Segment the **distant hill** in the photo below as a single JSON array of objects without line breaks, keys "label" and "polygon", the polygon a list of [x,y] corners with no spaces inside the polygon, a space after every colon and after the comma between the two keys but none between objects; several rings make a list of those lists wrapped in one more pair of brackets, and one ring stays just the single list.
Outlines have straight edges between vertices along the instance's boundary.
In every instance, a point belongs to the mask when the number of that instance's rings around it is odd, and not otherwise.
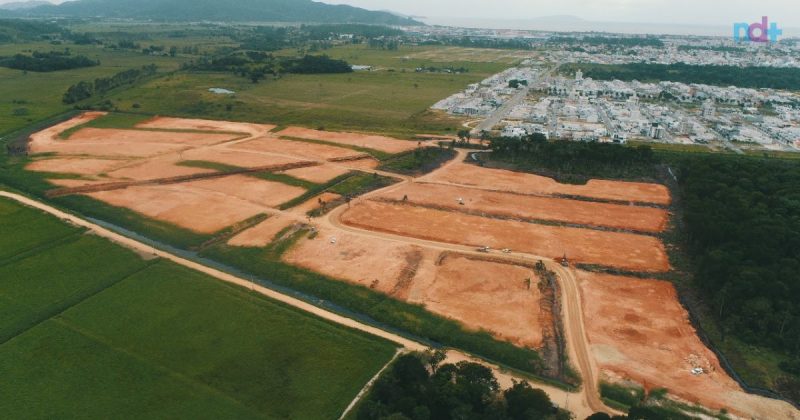
[{"label": "distant hill", "polygon": [[340,23],[358,23],[400,25],[422,25],[420,22],[385,12],[372,11],[345,5],[330,5],[308,0],[237,0],[233,1],[215,0],[76,0],[57,5],[46,5],[14,12],[18,16],[43,17],[57,16],[66,17],[99,17],[175,21],[301,22]]},{"label": "distant hill", "polygon": [[23,1],[0,4],[0,9],[7,10],[23,10],[30,9],[41,6],[51,5],[51,3],[47,1],[39,0],[32,0],[28,1]]}]

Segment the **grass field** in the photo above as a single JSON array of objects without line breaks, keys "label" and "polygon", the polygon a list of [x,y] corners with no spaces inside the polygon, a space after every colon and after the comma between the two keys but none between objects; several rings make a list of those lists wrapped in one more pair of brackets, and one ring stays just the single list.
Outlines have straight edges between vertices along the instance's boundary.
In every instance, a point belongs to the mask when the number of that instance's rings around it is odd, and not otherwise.
[{"label": "grass field", "polygon": [[[3,302],[0,318],[0,334],[14,336],[0,339],[0,373],[8,391],[0,394],[0,410],[9,418],[130,418],[336,418],[368,379],[392,357],[394,346],[361,333],[330,324],[237,287],[227,285],[198,273],[162,260],[145,261],[139,256],[98,237],[80,235],[73,231],[73,240],[42,248],[41,252],[0,262],[0,292]],[[29,225],[53,223],[59,221],[1,199],[2,220],[27,220]],[[26,236],[23,230],[9,231],[12,238]],[[42,236],[39,246],[48,243]]]},{"label": "grass field", "polygon": [[7,56],[26,51],[38,51],[42,52],[70,48],[73,55],[81,54],[100,61],[101,65],[96,67],[46,73],[28,72],[0,67],[0,134],[19,129],[37,121],[62,112],[71,108],[61,102],[63,95],[70,86],[84,80],[90,81],[100,77],[108,77],[122,71],[155,63],[161,72],[176,70],[185,59],[179,58],[145,56],[139,51],[113,51],[97,46],[67,45],[52,45],[42,42],[26,44],[0,44],[0,56]]}]

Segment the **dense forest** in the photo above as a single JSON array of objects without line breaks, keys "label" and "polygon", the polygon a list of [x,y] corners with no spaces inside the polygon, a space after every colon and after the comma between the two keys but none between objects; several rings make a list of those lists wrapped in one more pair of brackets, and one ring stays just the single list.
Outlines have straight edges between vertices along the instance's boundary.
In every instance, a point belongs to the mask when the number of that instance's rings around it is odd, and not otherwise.
[{"label": "dense forest", "polygon": [[573,74],[578,69],[582,70],[585,76],[598,80],[611,80],[616,79],[624,81],[637,80],[643,82],[673,81],[689,84],[693,83],[723,86],[734,86],[748,88],[768,88],[790,90],[800,90],[800,68],[752,67],[747,67],[707,65],[689,65],[681,63],[668,65],[660,64],[632,63],[611,65],[599,64],[571,64],[562,66],[561,71],[565,74]]},{"label": "dense forest", "polygon": [[532,50],[533,48],[531,41],[523,39],[504,39],[477,37],[440,37],[436,39],[427,39],[419,43],[422,45],[444,45],[471,48],[509,49],[526,50]]},{"label": "dense forest", "polygon": [[71,86],[63,96],[63,103],[68,104],[72,104],[87,99],[96,95],[101,95],[121,86],[134,84],[142,79],[156,74],[158,68],[154,65],[148,65],[138,69],[131,69],[120,72],[110,77],[104,78],[98,78],[93,81],[83,81]]},{"label": "dense forest", "polygon": [[376,382],[357,414],[358,420],[401,419],[436,419],[440,420],[455,419],[517,419],[521,420],[534,419],[570,419],[570,414],[557,408],[544,391],[532,388],[527,382],[518,383],[508,390],[501,391],[497,381],[490,369],[480,364],[467,362],[439,365],[445,356],[441,353],[427,354],[408,354],[400,356],[390,369]]},{"label": "dense forest", "polygon": [[654,175],[654,165],[657,160],[650,148],[646,146],[634,148],[611,144],[563,141],[548,142],[541,133],[522,138],[496,138],[491,140],[490,145],[492,152],[490,161],[512,164],[520,169],[540,172],[554,177],[563,182],[583,183],[592,177],[609,178],[648,178]]},{"label": "dense forest", "polygon": [[59,37],[68,32],[60,26],[49,22],[13,19],[0,19],[0,43],[20,42],[44,40],[48,40],[57,37]]},{"label": "dense forest", "polygon": [[218,71],[231,72],[240,76],[249,78],[254,84],[270,75],[276,77],[286,73],[303,74],[327,74],[352,72],[352,66],[345,61],[330,58],[326,55],[306,55],[300,58],[286,57],[277,57],[271,54],[257,51],[236,51],[236,52],[211,59],[203,59],[185,64],[184,69],[196,71]]},{"label": "dense forest", "polygon": [[97,66],[99,62],[82,55],[72,56],[68,50],[60,51],[42,52],[34,51],[31,55],[17,54],[11,57],[0,58],[0,66],[18,70],[38,72],[49,72]]},{"label": "dense forest", "polygon": [[795,355],[800,354],[800,224],[800,164],[775,161],[710,157],[685,161],[680,167],[680,181],[689,236],[690,251],[696,260],[695,285],[706,295],[725,331],[749,343],[770,347]]}]

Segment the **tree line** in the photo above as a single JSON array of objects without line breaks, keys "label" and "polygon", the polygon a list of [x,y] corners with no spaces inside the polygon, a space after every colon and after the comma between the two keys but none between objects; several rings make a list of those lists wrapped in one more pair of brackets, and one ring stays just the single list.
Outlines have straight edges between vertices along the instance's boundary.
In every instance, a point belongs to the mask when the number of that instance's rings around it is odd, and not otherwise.
[{"label": "tree line", "polygon": [[222,71],[249,78],[253,83],[257,83],[269,75],[276,77],[286,73],[301,74],[323,74],[346,73],[352,72],[352,66],[344,60],[334,59],[326,55],[305,55],[301,57],[277,57],[271,54],[258,51],[235,51],[233,53],[209,59],[207,58],[184,64],[182,68],[195,71]]},{"label": "tree line", "polygon": [[42,52],[34,51],[31,55],[17,54],[11,57],[0,58],[0,66],[18,70],[38,72],[49,72],[97,66],[100,64],[98,60],[93,60],[83,55],[72,56],[68,49],[64,51],[58,51]]},{"label": "tree line", "polygon": [[96,95],[102,95],[116,88],[126,85],[133,85],[142,79],[156,74],[158,67],[152,64],[136,69],[131,69],[120,72],[110,77],[104,78],[98,78],[93,81],[82,81],[69,87],[65,93],[62,100],[66,104],[73,104],[92,97]]},{"label": "tree line", "polygon": [[572,64],[563,66],[561,70],[572,75],[577,69],[581,69],[585,76],[598,80],[611,80],[652,82],[669,81],[689,84],[693,83],[722,86],[734,86],[746,88],[767,88],[789,90],[800,90],[800,68],[754,67],[744,67],[717,65],[691,65],[680,63],[667,65],[663,64],[631,63],[629,64]]}]

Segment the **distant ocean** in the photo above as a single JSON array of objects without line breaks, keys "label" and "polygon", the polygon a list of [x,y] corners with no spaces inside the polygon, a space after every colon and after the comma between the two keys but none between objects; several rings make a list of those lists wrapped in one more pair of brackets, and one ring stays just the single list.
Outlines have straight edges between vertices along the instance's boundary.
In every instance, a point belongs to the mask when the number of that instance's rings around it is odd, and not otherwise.
[{"label": "distant ocean", "polygon": [[[720,25],[672,24],[652,23],[608,22],[585,21],[578,19],[563,19],[557,18],[550,20],[543,18],[528,20],[485,19],[433,17],[420,19],[427,24],[471,28],[530,30],[568,32],[601,32],[633,34],[681,35],[716,36],[730,37],[733,32],[733,21],[730,26]],[[783,38],[792,37],[800,37],[800,28],[784,28]]]}]

